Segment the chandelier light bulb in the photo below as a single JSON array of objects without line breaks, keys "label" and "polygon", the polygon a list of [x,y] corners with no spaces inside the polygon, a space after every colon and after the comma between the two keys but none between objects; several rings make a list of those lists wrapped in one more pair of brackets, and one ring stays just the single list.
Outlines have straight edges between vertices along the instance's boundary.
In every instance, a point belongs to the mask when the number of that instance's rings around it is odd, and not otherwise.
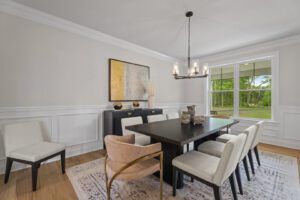
[{"label": "chandelier light bulb", "polygon": [[209,66],[205,65],[203,67],[203,74],[206,75],[208,74],[208,67]]},{"label": "chandelier light bulb", "polygon": [[173,68],[173,75],[178,75],[179,73],[179,71],[178,64],[175,64]]}]

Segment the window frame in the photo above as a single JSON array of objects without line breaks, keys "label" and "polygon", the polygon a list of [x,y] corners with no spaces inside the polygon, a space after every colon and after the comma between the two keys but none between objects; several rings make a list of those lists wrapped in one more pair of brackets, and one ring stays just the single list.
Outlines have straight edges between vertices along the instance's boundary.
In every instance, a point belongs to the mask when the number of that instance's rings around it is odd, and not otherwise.
[{"label": "window frame", "polygon": [[[260,118],[248,118],[239,116],[239,91],[251,91],[251,89],[244,90],[239,88],[239,67],[241,64],[267,60],[271,61],[271,77],[272,81],[271,88],[266,90],[271,90],[271,119],[261,119],[267,121],[278,121],[278,98],[279,100],[278,91],[279,80],[278,76],[279,52],[272,52],[264,54],[251,56],[238,59],[226,60],[219,62],[208,62],[209,71],[209,75],[205,83],[206,93],[205,103],[206,105],[206,114],[210,116],[211,104],[211,97],[212,91],[211,84],[211,68],[220,68],[228,66],[233,65],[234,69],[234,96],[233,109],[234,109],[232,118],[237,119],[255,120],[254,121],[260,120]],[[254,91],[259,91],[258,89]]]},{"label": "window frame", "polygon": [[[231,90],[217,90],[213,91],[211,85],[211,73],[212,75],[211,70],[212,68],[216,69],[217,68],[219,69],[224,68],[222,69],[226,68],[230,68],[233,67],[233,75],[235,75],[235,65],[230,64],[228,65],[224,65],[221,67],[210,67],[209,70],[209,79],[210,81],[208,83],[209,92],[207,93],[209,97],[208,97],[210,101],[209,101],[210,103],[208,104],[209,106],[209,110],[211,107],[211,99],[213,93],[231,92],[233,92],[233,97],[234,95],[233,102],[233,116],[235,116],[235,109],[234,105],[235,107],[234,101],[235,103],[235,77],[233,77],[233,84],[234,82],[233,89]],[[210,114],[210,111],[209,112]]]}]

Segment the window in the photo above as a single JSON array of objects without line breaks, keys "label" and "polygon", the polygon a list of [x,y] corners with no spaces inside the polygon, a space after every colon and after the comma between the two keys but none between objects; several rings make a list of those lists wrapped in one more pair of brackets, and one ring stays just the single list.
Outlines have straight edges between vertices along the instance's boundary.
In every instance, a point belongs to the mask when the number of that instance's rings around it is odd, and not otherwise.
[{"label": "window", "polygon": [[211,97],[212,101],[211,102],[211,111],[213,112],[217,112],[216,114],[226,115],[233,116],[234,108],[234,66],[227,66],[225,67],[219,68],[215,68],[211,69],[211,89],[212,87]]},{"label": "window", "polygon": [[237,63],[220,67],[212,67],[210,73],[210,110],[211,114],[223,115],[247,118],[251,118],[272,119],[272,63],[271,58],[266,60],[260,60],[248,62]]}]

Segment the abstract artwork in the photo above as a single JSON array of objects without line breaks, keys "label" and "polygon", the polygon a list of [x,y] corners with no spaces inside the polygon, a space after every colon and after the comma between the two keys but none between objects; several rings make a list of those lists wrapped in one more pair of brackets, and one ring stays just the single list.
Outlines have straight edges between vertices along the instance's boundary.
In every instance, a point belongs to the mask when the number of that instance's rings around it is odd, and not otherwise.
[{"label": "abstract artwork", "polygon": [[148,97],[147,90],[147,86],[149,81],[150,75],[150,69],[148,66],[140,65],[123,61],[113,59],[109,59],[109,101],[146,101]]}]

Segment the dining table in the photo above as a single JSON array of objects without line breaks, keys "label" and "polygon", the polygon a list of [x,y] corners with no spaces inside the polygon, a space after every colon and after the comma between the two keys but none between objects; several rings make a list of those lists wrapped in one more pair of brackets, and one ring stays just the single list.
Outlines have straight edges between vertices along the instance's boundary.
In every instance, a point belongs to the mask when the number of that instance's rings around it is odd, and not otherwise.
[{"label": "dining table", "polygon": [[[221,130],[226,129],[239,122],[237,120],[231,119],[225,119],[210,117],[205,117],[204,121],[200,124],[195,124],[191,123],[185,124],[181,123],[181,119],[176,119],[166,120],[130,126],[126,126],[125,128],[131,131],[146,135],[151,137],[151,143],[155,143],[160,142],[162,145],[162,150],[164,154],[163,167],[163,178],[166,183],[172,185],[172,160],[176,157],[184,153],[184,146],[193,143],[194,150],[197,150],[198,145],[204,141],[210,139],[215,139],[219,135]],[[179,173],[178,177],[177,188],[183,188],[183,175]]]}]

